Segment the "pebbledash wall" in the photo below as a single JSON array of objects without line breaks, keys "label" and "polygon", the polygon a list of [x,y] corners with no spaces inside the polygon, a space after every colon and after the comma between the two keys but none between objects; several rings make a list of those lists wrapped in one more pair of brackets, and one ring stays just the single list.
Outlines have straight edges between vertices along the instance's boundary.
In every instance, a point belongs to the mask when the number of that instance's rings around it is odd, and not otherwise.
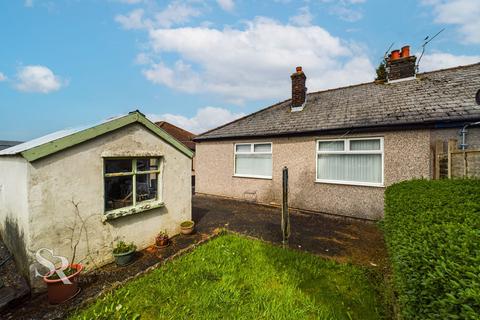
[{"label": "pebbledash wall", "polygon": [[[221,196],[264,203],[279,205],[281,201],[282,168],[286,165],[289,169],[289,206],[296,208],[350,217],[378,220],[383,216],[385,187],[397,182],[414,178],[432,178],[433,146],[435,138],[458,138],[458,129],[438,130],[426,130],[384,132],[364,134],[350,134],[342,138],[365,137],[384,137],[384,187],[358,186],[315,182],[316,168],[316,140],[321,139],[332,139],[341,138],[337,135],[330,135],[310,137],[292,137],[209,141],[198,142],[196,148],[197,165],[196,170],[196,193]],[[234,144],[240,142],[272,142],[272,152],[273,170],[272,179],[262,179],[234,177]],[[468,141],[479,141],[480,129],[471,129]]]},{"label": "pebbledash wall", "polygon": [[[34,276],[34,254],[40,248],[54,249],[54,254],[70,258],[71,254],[70,243],[68,239],[71,233],[67,228],[74,218],[74,207],[71,201],[79,202],[79,211],[83,218],[88,219],[86,226],[87,233],[83,235],[77,251],[77,261],[81,261],[89,267],[93,267],[91,257],[96,267],[112,261],[112,246],[117,240],[133,241],[140,250],[154,243],[154,237],[161,230],[167,230],[170,236],[179,233],[179,225],[182,221],[191,219],[191,159],[139,124],[132,124],[120,129],[30,163],[18,156],[12,157],[4,157],[0,158],[1,186],[0,229],[9,249],[15,251],[15,257],[24,274],[29,278],[33,288],[38,290],[44,286],[40,278]],[[163,174],[160,179],[164,207],[149,210],[103,222],[104,205],[103,157],[160,156],[163,160]]]}]

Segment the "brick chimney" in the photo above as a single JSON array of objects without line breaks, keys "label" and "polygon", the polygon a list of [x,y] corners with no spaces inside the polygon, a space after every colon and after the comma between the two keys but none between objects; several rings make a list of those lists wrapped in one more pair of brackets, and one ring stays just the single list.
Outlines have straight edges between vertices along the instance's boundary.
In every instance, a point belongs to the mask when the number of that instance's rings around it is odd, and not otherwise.
[{"label": "brick chimney", "polygon": [[302,70],[301,66],[296,67],[296,72],[291,75],[292,87],[292,106],[291,104],[292,111],[302,111],[303,107],[306,100],[306,93],[307,89],[305,85],[306,83],[306,76]]},{"label": "brick chimney", "polygon": [[387,60],[386,68],[387,70],[387,76],[388,82],[392,82],[414,78],[416,73],[416,57],[410,55],[410,46],[405,46],[400,50],[393,50],[389,56]]}]

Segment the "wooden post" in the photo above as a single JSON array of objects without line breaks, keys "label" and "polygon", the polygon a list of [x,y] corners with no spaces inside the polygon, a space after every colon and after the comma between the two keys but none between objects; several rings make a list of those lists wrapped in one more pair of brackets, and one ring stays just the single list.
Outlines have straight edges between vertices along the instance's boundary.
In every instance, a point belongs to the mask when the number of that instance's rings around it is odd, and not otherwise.
[{"label": "wooden post", "polygon": [[435,158],[434,169],[434,179],[440,179],[440,159],[444,152],[443,143],[443,141],[439,139],[437,139],[435,145],[435,150],[434,154]]},{"label": "wooden post", "polygon": [[449,179],[452,178],[452,153],[456,148],[457,140],[455,139],[449,139],[448,144],[448,177]]},{"label": "wooden post", "polygon": [[282,191],[283,195],[282,202],[282,219],[281,223],[282,235],[282,243],[283,245],[287,245],[290,234],[290,225],[288,205],[288,169],[286,166],[283,168],[282,175]]}]

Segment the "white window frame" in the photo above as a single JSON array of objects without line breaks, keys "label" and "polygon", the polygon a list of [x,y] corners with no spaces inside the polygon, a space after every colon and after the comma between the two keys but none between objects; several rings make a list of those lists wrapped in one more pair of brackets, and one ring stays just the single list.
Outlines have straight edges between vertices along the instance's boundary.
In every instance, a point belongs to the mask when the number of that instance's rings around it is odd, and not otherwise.
[{"label": "white window frame", "polygon": [[[249,175],[237,174],[236,171],[236,155],[239,154],[268,154],[272,155],[272,172],[273,170],[273,143],[271,142],[243,142],[241,143],[235,143],[233,147],[234,147],[233,152],[234,150],[233,176],[236,177],[246,178],[267,179],[272,179],[272,175],[268,176],[258,175]],[[259,144],[269,144],[270,146],[270,152],[254,152],[254,146]],[[250,145],[250,151],[248,152],[237,152],[237,145]]]},{"label": "white window frame", "polygon": [[[363,186],[380,187],[384,187],[384,137],[361,137],[359,138],[333,139],[320,139],[316,140],[315,155],[315,166],[316,170],[315,175],[315,182],[320,183],[333,184],[352,185]],[[338,180],[322,179],[318,179],[318,154],[381,154],[381,182],[379,183],[354,181]],[[356,140],[380,140],[380,150],[358,150],[350,151],[350,141],[354,141]],[[344,143],[344,151],[319,151],[319,142],[337,142],[342,140]]]}]

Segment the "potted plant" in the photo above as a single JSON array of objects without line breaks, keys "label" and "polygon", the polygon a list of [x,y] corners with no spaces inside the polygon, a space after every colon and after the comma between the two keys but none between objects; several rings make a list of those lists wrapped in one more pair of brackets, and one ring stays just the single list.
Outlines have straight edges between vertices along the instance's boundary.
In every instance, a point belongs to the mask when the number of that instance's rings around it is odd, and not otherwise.
[{"label": "potted plant", "polygon": [[59,304],[68,300],[72,298],[77,295],[80,291],[77,281],[79,275],[83,269],[83,266],[80,264],[70,264],[65,268],[61,268],[48,272],[43,278],[43,279],[47,286],[48,300],[50,304]]},{"label": "potted plant", "polygon": [[136,249],[136,245],[132,242],[127,244],[123,241],[119,241],[113,251],[113,255],[115,259],[116,264],[120,266],[125,266],[131,263],[133,260],[135,253]]},{"label": "potted plant", "polygon": [[189,221],[185,221],[180,224],[181,232],[183,234],[187,235],[192,233],[194,229],[194,225],[195,225],[194,221],[188,220]]},{"label": "potted plant", "polygon": [[170,244],[170,240],[167,232],[166,230],[164,231],[160,231],[158,235],[156,236],[155,241],[155,245],[160,248],[166,247]]}]

